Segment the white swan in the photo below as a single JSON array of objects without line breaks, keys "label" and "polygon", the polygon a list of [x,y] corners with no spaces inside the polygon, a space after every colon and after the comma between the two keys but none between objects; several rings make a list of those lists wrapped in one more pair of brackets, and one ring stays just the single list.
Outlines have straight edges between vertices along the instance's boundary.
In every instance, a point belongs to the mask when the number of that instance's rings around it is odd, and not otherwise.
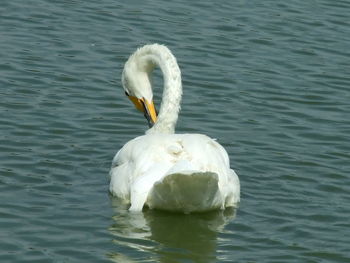
[{"label": "white swan", "polygon": [[[240,199],[240,185],[238,177],[230,167],[227,153],[221,145],[214,140],[204,135],[196,134],[174,134],[175,126],[177,121],[182,93],[181,73],[175,58],[169,49],[163,45],[153,44],[144,46],[131,55],[125,65],[122,76],[122,83],[126,94],[135,105],[137,109],[143,112],[148,121],[151,128],[147,130],[145,135],[136,138],[126,143],[113,159],[111,171],[110,192],[131,205],[129,211],[141,211],[144,206],[152,208],[174,211],[180,211],[185,213],[210,210],[236,206]],[[163,74],[164,88],[160,110],[158,116],[153,103],[153,97],[151,81],[151,74],[155,66],[159,66]]]}]

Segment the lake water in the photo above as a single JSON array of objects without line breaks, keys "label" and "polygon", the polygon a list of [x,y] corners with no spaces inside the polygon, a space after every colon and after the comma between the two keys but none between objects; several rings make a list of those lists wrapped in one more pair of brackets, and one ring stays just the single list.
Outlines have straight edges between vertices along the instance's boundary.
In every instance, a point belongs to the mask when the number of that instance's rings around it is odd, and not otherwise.
[{"label": "lake water", "polygon": [[[159,1],[114,1],[2,0],[0,12],[0,262],[219,262],[350,262],[350,205],[350,2],[326,0],[301,1]],[[120,78],[124,62],[138,46],[154,42],[166,44],[176,56],[182,71],[184,95],[180,117],[177,127],[177,133],[203,133],[215,138],[228,150],[232,167],[240,177],[242,190],[240,207],[236,210],[187,215],[150,211],[131,215],[126,208],[108,195],[109,173],[112,157],[127,141],[143,133],[147,127],[145,119],[135,110],[122,91]],[[159,105],[162,81],[159,69],[155,74],[156,101]]]}]

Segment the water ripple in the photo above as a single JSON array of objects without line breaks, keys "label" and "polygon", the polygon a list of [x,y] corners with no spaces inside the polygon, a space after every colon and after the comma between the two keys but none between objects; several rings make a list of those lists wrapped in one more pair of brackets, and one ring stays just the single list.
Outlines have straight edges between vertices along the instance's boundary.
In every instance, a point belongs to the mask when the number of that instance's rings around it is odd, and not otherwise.
[{"label": "water ripple", "polygon": [[[6,262],[110,262],[257,262],[347,262],[349,238],[344,234],[348,229],[349,176],[350,138],[349,105],[350,65],[349,2],[324,0],[313,2],[298,1],[278,3],[269,0],[261,2],[159,1],[131,1],[117,3],[111,0],[97,2],[29,0],[27,1],[3,1],[1,22],[0,105],[0,185],[1,261]],[[182,72],[184,95],[177,131],[203,133],[215,138],[227,149],[232,166],[239,175],[242,186],[242,201],[238,210],[194,215],[181,215],[150,211],[137,215],[130,214],[123,205],[108,196],[108,173],[113,155],[129,140],[143,133],[147,126],[143,116],[133,109],[121,90],[120,77],[124,62],[135,47],[155,42],[168,45],[178,59]],[[155,75],[155,99],[159,109],[162,77],[159,69]]]}]

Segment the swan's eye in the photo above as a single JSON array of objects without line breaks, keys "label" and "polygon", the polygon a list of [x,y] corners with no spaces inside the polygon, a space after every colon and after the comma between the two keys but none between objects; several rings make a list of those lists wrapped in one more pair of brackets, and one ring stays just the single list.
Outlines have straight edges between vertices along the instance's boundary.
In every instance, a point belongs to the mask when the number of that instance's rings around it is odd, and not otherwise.
[{"label": "swan's eye", "polygon": [[128,96],[129,96],[129,94],[126,90],[125,92],[125,95]]}]

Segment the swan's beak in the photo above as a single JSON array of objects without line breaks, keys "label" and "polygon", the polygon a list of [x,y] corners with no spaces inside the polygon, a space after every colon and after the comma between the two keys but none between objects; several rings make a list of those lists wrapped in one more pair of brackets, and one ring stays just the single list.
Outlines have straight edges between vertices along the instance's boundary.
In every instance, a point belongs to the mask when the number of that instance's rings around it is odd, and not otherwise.
[{"label": "swan's beak", "polygon": [[149,101],[143,98],[141,99],[138,98],[133,96],[128,96],[128,97],[133,103],[138,110],[144,113],[144,115],[148,122],[150,128],[151,127],[152,127],[156,121],[157,117],[157,114],[155,106],[153,102],[154,101]]}]

